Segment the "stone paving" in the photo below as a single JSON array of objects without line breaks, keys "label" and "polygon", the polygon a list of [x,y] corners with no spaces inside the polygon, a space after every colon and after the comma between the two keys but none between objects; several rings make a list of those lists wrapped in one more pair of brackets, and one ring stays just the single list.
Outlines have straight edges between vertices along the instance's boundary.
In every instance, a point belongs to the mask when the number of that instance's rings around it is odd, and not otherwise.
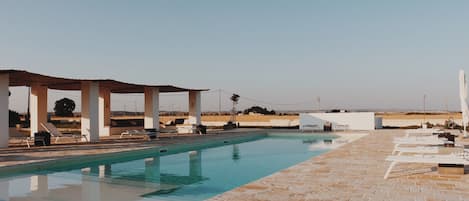
[{"label": "stone paving", "polygon": [[383,180],[384,174],[390,163],[384,160],[393,150],[392,138],[404,135],[404,130],[381,130],[372,132],[367,136],[322,155],[303,162],[299,164],[212,198],[212,201],[232,200],[255,201],[263,200],[276,201],[283,201],[328,200],[332,201],[339,200],[367,200],[371,201],[388,200],[469,200],[469,175],[438,175],[436,165],[408,164],[397,164],[389,179]]}]

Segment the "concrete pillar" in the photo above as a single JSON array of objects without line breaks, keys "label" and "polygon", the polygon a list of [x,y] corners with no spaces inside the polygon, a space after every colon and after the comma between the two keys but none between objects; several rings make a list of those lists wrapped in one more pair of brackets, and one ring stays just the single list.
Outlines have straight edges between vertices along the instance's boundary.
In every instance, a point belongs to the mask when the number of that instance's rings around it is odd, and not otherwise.
[{"label": "concrete pillar", "polygon": [[159,89],[157,88],[152,87],[148,87],[144,89],[144,103],[145,107],[144,116],[144,128],[154,128],[158,130],[159,130]]},{"label": "concrete pillar", "polygon": [[9,141],[9,74],[0,74],[0,148],[3,148],[8,147]]},{"label": "concrete pillar", "polygon": [[201,123],[201,92],[199,91],[189,91],[189,123],[191,124],[200,125]]},{"label": "concrete pillar", "polygon": [[110,89],[106,88],[100,88],[99,95],[99,136],[110,136],[110,130],[111,120],[110,115],[111,117],[111,111],[110,98],[111,94]]},{"label": "concrete pillar", "polygon": [[189,172],[189,176],[194,177],[201,177],[202,175],[202,155],[201,151],[190,151],[189,153],[190,165]]},{"label": "concrete pillar", "polygon": [[30,132],[30,136],[33,137],[36,132],[46,130],[41,126],[41,122],[43,124],[47,123],[47,106],[48,102],[47,98],[48,94],[48,89],[46,86],[42,86],[38,84],[33,84],[32,86],[31,84],[30,97]]},{"label": "concrete pillar", "polygon": [[81,91],[81,101],[82,99],[81,106],[82,104],[81,113],[81,130],[82,134],[87,136],[87,139],[91,142],[95,142],[99,141],[99,82],[92,82],[86,81],[82,82]]},{"label": "concrete pillar", "polygon": [[145,162],[145,178],[149,180],[151,182],[159,182],[160,180],[160,160],[159,156],[156,157],[148,158],[144,160]]}]

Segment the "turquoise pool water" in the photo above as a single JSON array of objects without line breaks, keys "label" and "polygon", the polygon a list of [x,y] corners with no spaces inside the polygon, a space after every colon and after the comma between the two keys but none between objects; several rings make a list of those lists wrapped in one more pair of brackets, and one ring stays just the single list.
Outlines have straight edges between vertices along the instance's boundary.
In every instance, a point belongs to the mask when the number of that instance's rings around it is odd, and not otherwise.
[{"label": "turquoise pool water", "polygon": [[[323,153],[328,150],[315,150],[310,148],[311,144],[333,138],[332,136],[283,134],[273,134],[251,141],[225,145],[216,147],[198,148],[191,151],[184,151],[180,153],[168,154],[156,152],[142,154],[141,158],[124,156],[117,162],[104,159],[78,166],[75,164],[70,167],[62,164],[61,168],[47,168],[40,170],[25,172],[0,178],[0,200],[129,200],[204,200],[296,164]],[[76,169],[72,167],[81,167]]]}]

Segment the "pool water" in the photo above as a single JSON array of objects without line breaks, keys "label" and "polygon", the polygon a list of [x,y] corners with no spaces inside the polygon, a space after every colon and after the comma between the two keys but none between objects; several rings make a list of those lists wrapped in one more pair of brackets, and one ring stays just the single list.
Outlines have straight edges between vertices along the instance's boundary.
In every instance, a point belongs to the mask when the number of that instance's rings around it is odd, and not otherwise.
[{"label": "pool water", "polygon": [[127,161],[114,163],[110,162],[105,163],[95,162],[84,168],[75,169],[71,167],[64,170],[44,170],[18,174],[8,177],[0,178],[0,200],[62,200],[66,201],[79,200],[173,200],[204,200],[271,174],[328,151],[324,149],[311,149],[311,145],[334,137],[330,136],[306,135],[283,135],[275,134],[252,141],[210,148],[203,148],[186,152],[166,155],[158,152],[144,158],[131,158]]}]

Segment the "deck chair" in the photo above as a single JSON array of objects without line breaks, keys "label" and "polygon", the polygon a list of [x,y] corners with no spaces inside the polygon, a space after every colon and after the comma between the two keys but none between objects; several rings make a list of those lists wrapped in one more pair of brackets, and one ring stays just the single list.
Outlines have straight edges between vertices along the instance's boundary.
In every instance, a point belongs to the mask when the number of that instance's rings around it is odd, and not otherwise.
[{"label": "deck chair", "polygon": [[404,136],[408,137],[412,135],[418,136],[422,136],[431,135],[434,133],[437,133],[444,132],[440,129],[424,129],[420,128],[418,129],[409,129],[405,131],[406,135]]},{"label": "deck chair", "polygon": [[315,124],[306,124],[301,126],[301,131],[304,132],[310,131],[310,132],[315,130],[319,130],[319,126]]},{"label": "deck chair", "polygon": [[416,147],[396,147],[393,152],[393,154],[397,152],[398,152],[398,155],[400,155],[403,153],[408,153],[427,154],[437,154],[439,151],[439,147],[435,146],[418,146]]},{"label": "deck chair", "polygon": [[468,153],[469,152],[465,151],[461,154],[457,153],[448,154],[444,155],[416,155],[408,156],[398,155],[388,156],[385,161],[390,161],[392,162],[385,173],[384,178],[385,179],[387,179],[393,168],[396,164],[401,163],[417,163],[438,164],[442,164],[469,165],[469,160]]},{"label": "deck chair", "polygon": [[57,143],[61,137],[69,137],[73,138],[77,142],[79,139],[84,138],[87,143],[88,141],[87,136],[85,135],[76,135],[69,133],[63,133],[58,130],[52,123],[46,122],[48,123],[41,123],[41,126],[54,137],[56,138],[55,142]]},{"label": "deck chair", "polygon": [[[406,150],[403,148],[399,146],[401,145],[437,145],[454,144],[454,142],[450,141],[449,141],[445,138],[438,138],[438,136],[429,136],[427,137],[420,137],[400,138],[395,138],[394,141],[393,141],[395,145],[391,155],[393,155],[397,152],[403,152]],[[407,151],[410,152],[412,151]]]},{"label": "deck chair", "polygon": [[337,130],[346,131],[349,127],[349,125],[343,124],[333,124],[333,130]]},{"label": "deck chair", "polygon": [[158,138],[158,133],[160,132],[155,129],[134,129],[132,130],[128,130],[121,132],[120,138],[121,138],[125,135],[130,135],[128,136],[137,135],[143,135],[150,140],[156,138]]},{"label": "deck chair", "polygon": [[[35,138],[32,136],[26,135],[22,133],[21,133],[15,128],[9,128],[9,139],[13,139],[17,140],[21,142],[21,144],[25,143],[29,149],[32,146],[30,145],[35,143],[34,142]],[[39,139],[37,140],[42,141],[42,143],[45,147],[45,143],[44,139]]]}]

